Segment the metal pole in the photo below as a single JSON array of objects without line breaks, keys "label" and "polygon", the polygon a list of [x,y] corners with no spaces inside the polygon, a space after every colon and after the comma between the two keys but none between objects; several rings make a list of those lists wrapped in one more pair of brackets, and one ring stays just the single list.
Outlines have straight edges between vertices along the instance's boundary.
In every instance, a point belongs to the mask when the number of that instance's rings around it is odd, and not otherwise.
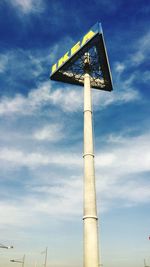
[{"label": "metal pole", "polygon": [[83,156],[84,160],[84,214],[83,218],[84,232],[84,267],[99,267],[99,256],[98,235],[98,221],[96,203],[96,195],[95,180],[94,157],[93,137],[92,122],[92,101],[91,97],[90,76],[90,64],[89,54],[87,59],[86,57],[85,64],[84,87],[84,152]]},{"label": "metal pole", "polygon": [[23,257],[22,263],[22,267],[24,267],[25,259],[25,254]]},{"label": "metal pole", "polygon": [[45,260],[44,267],[46,267],[47,261],[47,250],[48,248],[46,246],[45,256]]}]

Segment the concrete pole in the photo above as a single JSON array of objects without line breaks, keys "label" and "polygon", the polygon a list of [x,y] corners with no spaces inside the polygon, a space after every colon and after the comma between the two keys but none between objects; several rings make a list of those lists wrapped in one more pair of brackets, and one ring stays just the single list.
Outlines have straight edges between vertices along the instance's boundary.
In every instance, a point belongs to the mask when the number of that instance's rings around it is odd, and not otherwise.
[{"label": "concrete pole", "polygon": [[91,97],[90,76],[87,65],[85,69],[84,82],[84,152],[83,156],[84,160],[84,214],[83,218],[84,230],[84,267],[99,267],[99,256],[98,235],[98,222],[96,204],[96,197],[95,180],[94,157],[93,139],[92,122],[92,102]]}]

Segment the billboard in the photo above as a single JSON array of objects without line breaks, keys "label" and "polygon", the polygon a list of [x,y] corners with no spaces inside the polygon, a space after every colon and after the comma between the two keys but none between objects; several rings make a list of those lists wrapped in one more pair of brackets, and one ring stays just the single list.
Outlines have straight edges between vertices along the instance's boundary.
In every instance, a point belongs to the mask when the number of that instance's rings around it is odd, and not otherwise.
[{"label": "billboard", "polygon": [[110,69],[104,39],[101,23],[96,23],[85,35],[73,45],[69,51],[68,51],[52,65],[51,70],[50,79],[52,80],[79,85],[84,85],[84,70],[83,66],[84,58],[85,53],[89,53],[91,61],[90,66],[91,64],[91,87],[97,89],[111,91],[113,87],[112,86],[112,81]]}]

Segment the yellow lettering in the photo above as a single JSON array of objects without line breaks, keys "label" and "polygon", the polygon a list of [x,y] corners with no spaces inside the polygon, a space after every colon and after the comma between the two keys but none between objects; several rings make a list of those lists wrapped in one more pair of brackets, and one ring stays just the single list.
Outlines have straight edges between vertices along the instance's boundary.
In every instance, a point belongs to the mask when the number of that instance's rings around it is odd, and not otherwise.
[{"label": "yellow lettering", "polygon": [[68,53],[70,52],[67,52],[64,56],[59,59],[58,63],[58,67],[59,67],[69,59]]},{"label": "yellow lettering", "polygon": [[72,55],[77,52],[80,48],[80,41],[74,45],[71,49],[71,55]]},{"label": "yellow lettering", "polygon": [[57,68],[57,64],[54,64],[52,67],[52,69],[51,73],[55,72]]},{"label": "yellow lettering", "polygon": [[96,34],[92,31],[90,31],[83,37],[82,42],[81,46],[82,44],[82,46]]}]

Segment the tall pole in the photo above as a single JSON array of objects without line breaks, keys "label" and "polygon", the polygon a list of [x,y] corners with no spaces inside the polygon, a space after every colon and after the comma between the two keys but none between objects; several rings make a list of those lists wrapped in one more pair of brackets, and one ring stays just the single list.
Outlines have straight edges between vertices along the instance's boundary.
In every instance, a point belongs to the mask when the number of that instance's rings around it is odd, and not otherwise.
[{"label": "tall pole", "polygon": [[98,221],[96,203],[96,195],[95,180],[94,157],[93,135],[92,124],[92,101],[91,97],[90,76],[90,58],[88,53],[85,54],[84,69],[85,74],[84,77],[84,152],[83,156],[84,160],[84,214],[83,218],[84,232],[84,267],[99,267],[99,256],[98,235]]}]

